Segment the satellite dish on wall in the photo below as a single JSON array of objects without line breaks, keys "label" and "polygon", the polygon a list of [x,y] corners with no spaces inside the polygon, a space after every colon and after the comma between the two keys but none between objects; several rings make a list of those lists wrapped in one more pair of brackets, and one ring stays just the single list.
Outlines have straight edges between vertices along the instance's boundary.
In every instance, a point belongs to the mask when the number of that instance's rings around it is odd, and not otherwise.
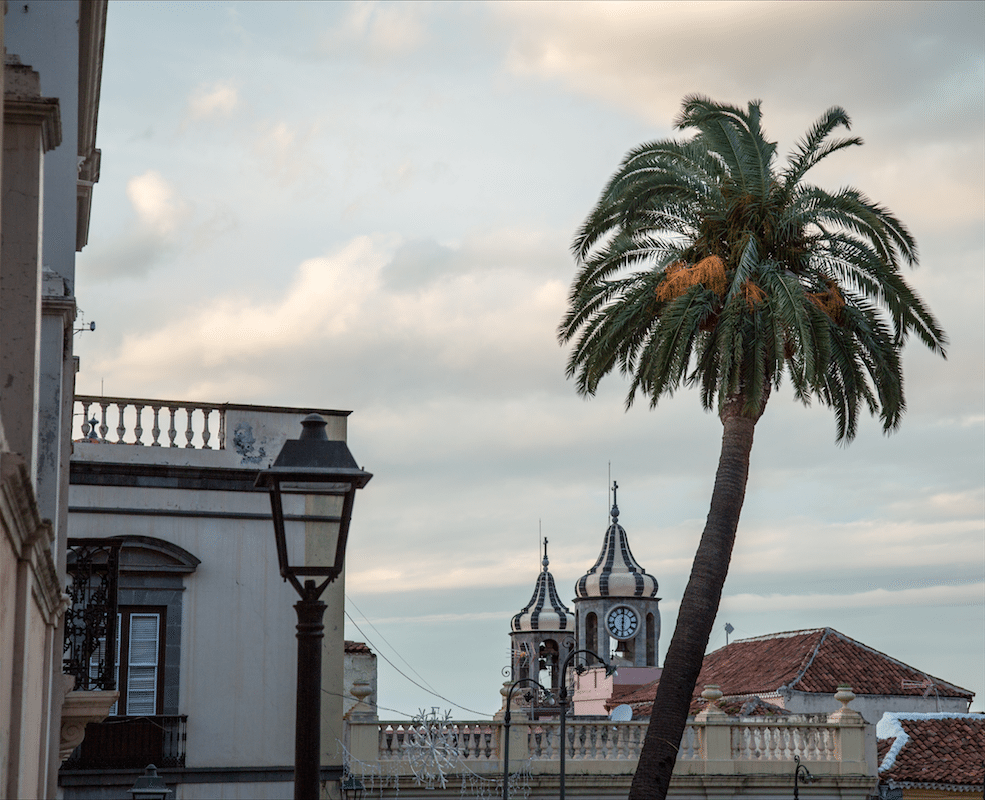
[{"label": "satellite dish on wall", "polygon": [[609,718],[611,722],[624,722],[631,721],[633,716],[633,711],[631,706],[627,704],[621,704],[613,709]]}]

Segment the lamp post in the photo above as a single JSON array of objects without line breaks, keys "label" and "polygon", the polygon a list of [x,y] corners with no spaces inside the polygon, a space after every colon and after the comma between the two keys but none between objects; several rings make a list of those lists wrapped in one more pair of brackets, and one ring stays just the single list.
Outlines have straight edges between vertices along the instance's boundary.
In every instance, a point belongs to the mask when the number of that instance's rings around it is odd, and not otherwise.
[{"label": "lamp post", "polygon": [[[301,422],[303,430],[299,439],[287,440],[272,466],[258,475],[255,486],[269,490],[280,574],[298,593],[301,599],[295,606],[298,618],[297,631],[298,649],[294,800],[317,800],[319,795],[320,761],[321,648],[324,631],[323,617],[326,606],[320,599],[323,592],[342,572],[355,492],[369,481],[372,476],[358,467],[345,442],[328,440],[325,419],[312,413]],[[285,522],[304,523],[301,564],[291,562]],[[285,515],[285,502],[298,503],[295,498],[304,498],[303,514]]]},{"label": "lamp post", "polygon": [[[575,656],[582,654],[594,657],[598,662],[604,666],[607,676],[614,674],[616,670],[599,655],[593,651],[586,649],[579,649],[570,653],[566,659],[561,669],[560,696],[560,736],[561,742],[559,788],[559,800],[565,800],[565,790],[566,738],[566,717],[568,701],[566,676]],[[582,674],[586,668],[583,664],[577,664],[574,669],[578,674]]]},{"label": "lamp post", "polygon": [[357,778],[351,775],[340,782],[340,792],[344,800],[362,800],[364,792],[364,784]]},{"label": "lamp post", "polygon": [[[510,743],[511,706],[513,693],[520,685],[525,684],[535,686],[542,691],[550,705],[554,698],[550,691],[533,678],[521,678],[514,682],[510,687],[507,694],[504,718],[504,747],[503,770],[503,800],[508,800],[509,753]],[[529,701],[532,697],[532,693],[528,691],[526,697]]]},{"label": "lamp post", "polygon": [[145,768],[144,774],[137,778],[132,788],[126,791],[131,795],[132,800],[167,800],[173,793],[166,785],[163,779],[157,773],[155,765],[151,764]]},{"label": "lamp post", "polygon": [[802,782],[806,784],[811,783],[815,780],[814,776],[810,773],[806,765],[801,763],[799,755],[795,755],[794,758],[796,765],[794,779],[794,800],[799,800],[799,784]]}]

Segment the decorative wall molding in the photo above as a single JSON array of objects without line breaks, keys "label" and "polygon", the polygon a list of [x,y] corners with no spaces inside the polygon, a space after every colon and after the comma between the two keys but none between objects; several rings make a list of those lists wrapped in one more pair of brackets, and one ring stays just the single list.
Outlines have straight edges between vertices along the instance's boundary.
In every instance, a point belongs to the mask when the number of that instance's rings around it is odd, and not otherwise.
[{"label": "decorative wall molding", "polygon": [[62,762],[66,760],[84,739],[86,725],[91,722],[101,722],[109,715],[109,711],[119,698],[119,691],[70,691],[75,681],[75,677],[66,675],[62,677],[67,691],[62,708],[59,755]]}]

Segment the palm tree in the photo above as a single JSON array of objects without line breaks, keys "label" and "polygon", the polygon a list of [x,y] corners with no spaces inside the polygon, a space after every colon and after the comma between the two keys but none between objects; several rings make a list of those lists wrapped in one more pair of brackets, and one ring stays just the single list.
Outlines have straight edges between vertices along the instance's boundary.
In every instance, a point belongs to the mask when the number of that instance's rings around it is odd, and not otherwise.
[{"label": "palm tree", "polygon": [[684,385],[698,387],[704,409],[716,410],[723,425],[722,448],[709,512],[668,652],[629,800],[665,799],[696,681],[720,601],[745,492],[754,430],[772,391],[788,375],[795,397],[806,405],[816,399],[834,410],[838,442],[853,440],[862,408],[879,417],[886,433],[898,428],[905,408],[900,353],[910,333],[943,357],[946,337],[934,317],[902,279],[901,265],[917,265],[916,242],[898,218],[851,187],[830,193],[802,180],[809,170],[828,155],[862,142],[857,137],[831,138],[838,127],[851,128],[843,108],[826,111],[793,150],[782,168],[777,165],[776,146],[762,131],[759,101],[743,109],[692,96],[685,98],[676,128],[695,132],[689,139],[649,142],[629,152],[576,236],[573,249],[579,266],[558,338],[573,344],[566,370],[582,395],[594,395],[601,378],[616,369],[631,379],[626,408],[640,391],[652,405]]}]

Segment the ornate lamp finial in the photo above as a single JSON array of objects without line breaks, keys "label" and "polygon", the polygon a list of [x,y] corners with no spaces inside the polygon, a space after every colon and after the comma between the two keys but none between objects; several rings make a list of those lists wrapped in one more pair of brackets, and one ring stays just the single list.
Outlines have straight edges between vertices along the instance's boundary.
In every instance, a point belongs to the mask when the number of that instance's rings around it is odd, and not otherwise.
[{"label": "ornate lamp finial", "polygon": [[545,572],[548,570],[549,562],[547,551],[547,547],[548,541],[547,537],[544,537],[544,553],[542,563],[543,569]]},{"label": "ornate lamp finial", "polygon": [[616,481],[613,481],[613,503],[611,511],[612,523],[615,524],[618,522],[619,512],[617,501],[617,493],[618,485]]}]

